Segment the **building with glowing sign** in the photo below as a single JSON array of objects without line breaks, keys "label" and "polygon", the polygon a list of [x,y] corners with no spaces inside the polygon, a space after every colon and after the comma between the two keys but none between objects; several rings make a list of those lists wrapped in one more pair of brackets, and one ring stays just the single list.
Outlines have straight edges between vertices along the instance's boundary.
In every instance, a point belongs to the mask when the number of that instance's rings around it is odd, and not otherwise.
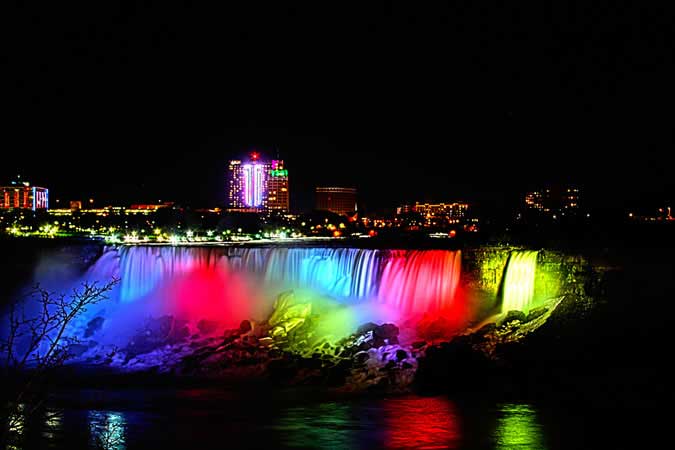
[{"label": "building with glowing sign", "polygon": [[41,187],[31,186],[29,182],[23,181],[13,181],[10,186],[0,187],[0,209],[8,210],[13,209],[30,210],[35,211],[48,209],[48,189]]},{"label": "building with glowing sign", "polygon": [[268,173],[267,184],[267,210],[270,212],[275,212],[288,213],[290,204],[289,189],[288,170],[284,168],[283,160],[273,160],[271,164],[271,168]]},{"label": "building with glowing sign", "polygon": [[254,212],[289,212],[289,195],[288,172],[284,167],[283,160],[275,160],[269,161],[261,160],[258,153],[252,152],[248,161],[236,160],[231,160],[228,169],[228,204],[230,210]]}]

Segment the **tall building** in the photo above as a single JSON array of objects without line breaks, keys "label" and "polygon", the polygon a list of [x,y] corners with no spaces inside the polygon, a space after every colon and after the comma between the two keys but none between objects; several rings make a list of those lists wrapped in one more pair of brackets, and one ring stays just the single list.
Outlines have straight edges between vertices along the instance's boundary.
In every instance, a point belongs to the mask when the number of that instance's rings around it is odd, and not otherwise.
[{"label": "tall building", "polygon": [[271,168],[268,173],[267,184],[267,210],[270,212],[289,212],[290,201],[289,194],[289,187],[288,170],[284,169],[283,160],[272,160]]},{"label": "tall building", "polygon": [[357,191],[355,188],[334,187],[316,187],[316,210],[327,210],[341,215],[350,214],[357,210],[357,201],[356,203]]},{"label": "tall building", "polygon": [[231,160],[229,163],[227,180],[228,190],[228,205],[230,209],[243,209],[244,207],[243,193],[244,189],[243,182],[243,173],[242,162],[239,160]]},{"label": "tall building", "polygon": [[231,160],[228,169],[228,206],[232,210],[255,212],[269,212],[274,211],[289,212],[289,189],[288,172],[284,167],[283,160],[275,160],[269,161],[261,160],[259,153],[253,152],[247,161]]},{"label": "tall building", "polygon": [[0,209],[20,209],[36,211],[37,210],[44,210],[48,209],[48,189],[41,187],[31,186],[29,182],[23,181],[13,181],[10,186],[0,187]]}]

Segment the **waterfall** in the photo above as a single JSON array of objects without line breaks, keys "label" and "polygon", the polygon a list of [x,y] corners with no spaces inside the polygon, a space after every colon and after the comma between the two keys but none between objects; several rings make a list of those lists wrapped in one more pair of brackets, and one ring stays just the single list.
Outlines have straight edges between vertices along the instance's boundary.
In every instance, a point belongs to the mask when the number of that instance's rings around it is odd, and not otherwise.
[{"label": "waterfall", "polygon": [[222,261],[222,253],[213,248],[207,247],[194,248],[184,247],[126,246],[120,248],[119,278],[121,278],[120,297],[121,302],[130,302],[149,293],[172,278],[198,270],[214,271]]},{"label": "waterfall", "polygon": [[161,246],[122,246],[115,250],[106,251],[88,273],[93,277],[108,278],[112,275],[121,278],[118,298],[121,303],[132,302],[172,283],[178,278],[186,277],[198,272],[201,278],[205,276],[235,273],[243,274],[262,286],[287,289],[298,288],[308,289],[345,301],[360,301],[373,300],[407,313],[419,313],[447,308],[452,302],[460,279],[461,260],[460,251],[432,250],[382,250],[346,248],[262,247],[184,247]]},{"label": "waterfall", "polygon": [[535,276],[538,251],[526,250],[528,251],[513,251],[508,260],[504,277],[503,290],[502,312],[507,312],[513,310],[519,310],[527,313],[532,305],[534,294]]},{"label": "waterfall", "polygon": [[461,256],[460,251],[426,250],[411,250],[407,251],[392,251],[390,256],[385,263],[379,290],[380,301],[405,312],[414,313],[441,310],[449,307],[454,299],[461,272]]},{"label": "waterfall", "polygon": [[378,284],[380,254],[379,250],[371,250],[348,248],[244,248],[237,254],[231,255],[231,266],[243,272],[260,275],[266,283],[280,283],[287,287],[298,287],[317,290],[322,293],[342,298],[357,299],[364,299],[375,295]]}]

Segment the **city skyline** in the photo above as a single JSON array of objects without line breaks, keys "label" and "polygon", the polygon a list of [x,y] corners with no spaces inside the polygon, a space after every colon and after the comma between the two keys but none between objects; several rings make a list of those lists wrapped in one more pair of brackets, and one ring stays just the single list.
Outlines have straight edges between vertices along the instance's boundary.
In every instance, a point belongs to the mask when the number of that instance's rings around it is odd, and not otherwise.
[{"label": "city skyline", "polygon": [[[497,207],[510,201],[517,204],[522,194],[548,183],[575,183],[585,190],[589,204],[618,206],[650,195],[672,200],[675,187],[667,161],[675,143],[672,131],[673,59],[662,57],[672,34],[669,24],[652,20],[649,33],[633,33],[624,38],[613,24],[625,17],[641,17],[642,11],[608,12],[608,16],[556,14],[556,26],[541,28],[537,11],[522,9],[516,20],[472,6],[458,16],[448,5],[434,5],[426,12],[369,5],[357,14],[341,9],[315,23],[311,10],[289,13],[283,5],[263,16],[242,6],[242,14],[255,22],[222,20],[222,14],[199,15],[200,21],[184,23],[196,10],[166,5],[161,15],[146,5],[110,14],[97,6],[91,19],[86,11],[20,11],[6,30],[18,44],[9,54],[7,75],[12,88],[4,103],[10,117],[3,125],[3,161],[0,178],[8,180],[20,173],[37,184],[50,185],[53,198],[88,197],[128,201],[173,200],[208,205],[221,202],[221,174],[228,161],[255,148],[274,157],[278,151],[293,175],[293,206],[310,209],[315,185],[355,186],[369,209],[394,208],[398,203],[461,198]],[[353,23],[354,32],[344,36],[342,23]],[[280,30],[277,16],[291,21]],[[39,18],[49,25],[35,26]]]},{"label": "city skyline", "polygon": [[[560,189],[569,186],[582,187],[583,194],[582,208],[602,211],[621,210],[647,210],[651,208],[667,206],[673,202],[673,193],[669,189],[636,192],[624,196],[616,195],[611,198],[604,197],[595,185],[588,189],[578,183],[543,183],[537,184],[529,184],[500,193],[493,197],[469,192],[464,195],[424,192],[417,197],[407,193],[401,199],[391,198],[384,202],[373,205],[369,200],[373,197],[371,192],[359,191],[359,204],[364,205],[369,213],[392,214],[404,204],[453,202],[458,199],[464,199],[480,209],[483,214],[507,214],[532,207],[532,194],[538,194],[537,190]],[[81,202],[89,205],[104,206],[164,203],[168,201],[192,208],[247,209],[240,206],[233,206],[228,198],[229,173],[225,175],[225,182],[222,174],[230,171],[227,166],[220,172],[220,180],[208,180],[209,185],[214,185],[214,193],[208,197],[196,198],[192,194],[188,197],[164,195],[172,189],[154,191],[155,196],[134,189],[131,194],[123,190],[118,193],[98,195],[91,189],[82,189],[79,194],[68,195],[62,190],[54,189],[51,183],[34,183],[26,177],[18,174],[32,186],[44,185],[50,192],[50,208],[67,208],[70,202]],[[314,186],[310,185],[303,190],[287,188],[285,195],[290,194],[289,211],[295,213],[309,212],[316,209],[316,188],[330,183],[320,183]],[[16,179],[16,175],[12,178],[7,178],[5,183],[0,183],[9,186]],[[293,171],[294,185],[296,176],[302,180],[302,173],[298,174]],[[280,161],[284,172],[289,174],[284,161]],[[348,187],[359,186],[358,182],[343,185]],[[278,205],[271,209],[287,210]],[[503,202],[498,207],[494,204],[499,201]],[[261,204],[260,207],[265,210],[270,209]],[[215,186],[215,181],[219,182],[221,186]],[[623,192],[615,189],[614,194]]]}]

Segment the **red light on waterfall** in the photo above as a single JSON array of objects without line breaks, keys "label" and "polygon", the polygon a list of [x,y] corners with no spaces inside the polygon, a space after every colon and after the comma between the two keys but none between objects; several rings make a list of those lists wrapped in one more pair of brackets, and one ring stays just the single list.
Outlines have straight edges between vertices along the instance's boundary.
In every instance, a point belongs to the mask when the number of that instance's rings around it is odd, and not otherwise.
[{"label": "red light on waterfall", "polygon": [[391,251],[381,275],[378,296],[382,302],[407,314],[418,314],[446,309],[454,303],[461,272],[461,255],[460,251],[430,250],[422,251],[416,250],[408,251]]},{"label": "red light on waterfall", "polygon": [[449,237],[452,238],[456,237],[456,230],[451,230],[449,233]]},{"label": "red light on waterfall", "polygon": [[244,319],[250,319],[253,306],[252,299],[257,298],[257,294],[252,290],[241,276],[223,269],[200,268],[178,277],[168,284],[159,295],[164,299],[162,307],[178,318],[190,321],[196,321],[204,319],[216,321],[222,323],[223,328],[236,326]]},{"label": "red light on waterfall", "polygon": [[418,337],[430,342],[447,341],[451,339],[466,328],[476,316],[476,306],[470,300],[465,289],[458,286],[452,303],[439,310],[424,313],[415,326]]}]

